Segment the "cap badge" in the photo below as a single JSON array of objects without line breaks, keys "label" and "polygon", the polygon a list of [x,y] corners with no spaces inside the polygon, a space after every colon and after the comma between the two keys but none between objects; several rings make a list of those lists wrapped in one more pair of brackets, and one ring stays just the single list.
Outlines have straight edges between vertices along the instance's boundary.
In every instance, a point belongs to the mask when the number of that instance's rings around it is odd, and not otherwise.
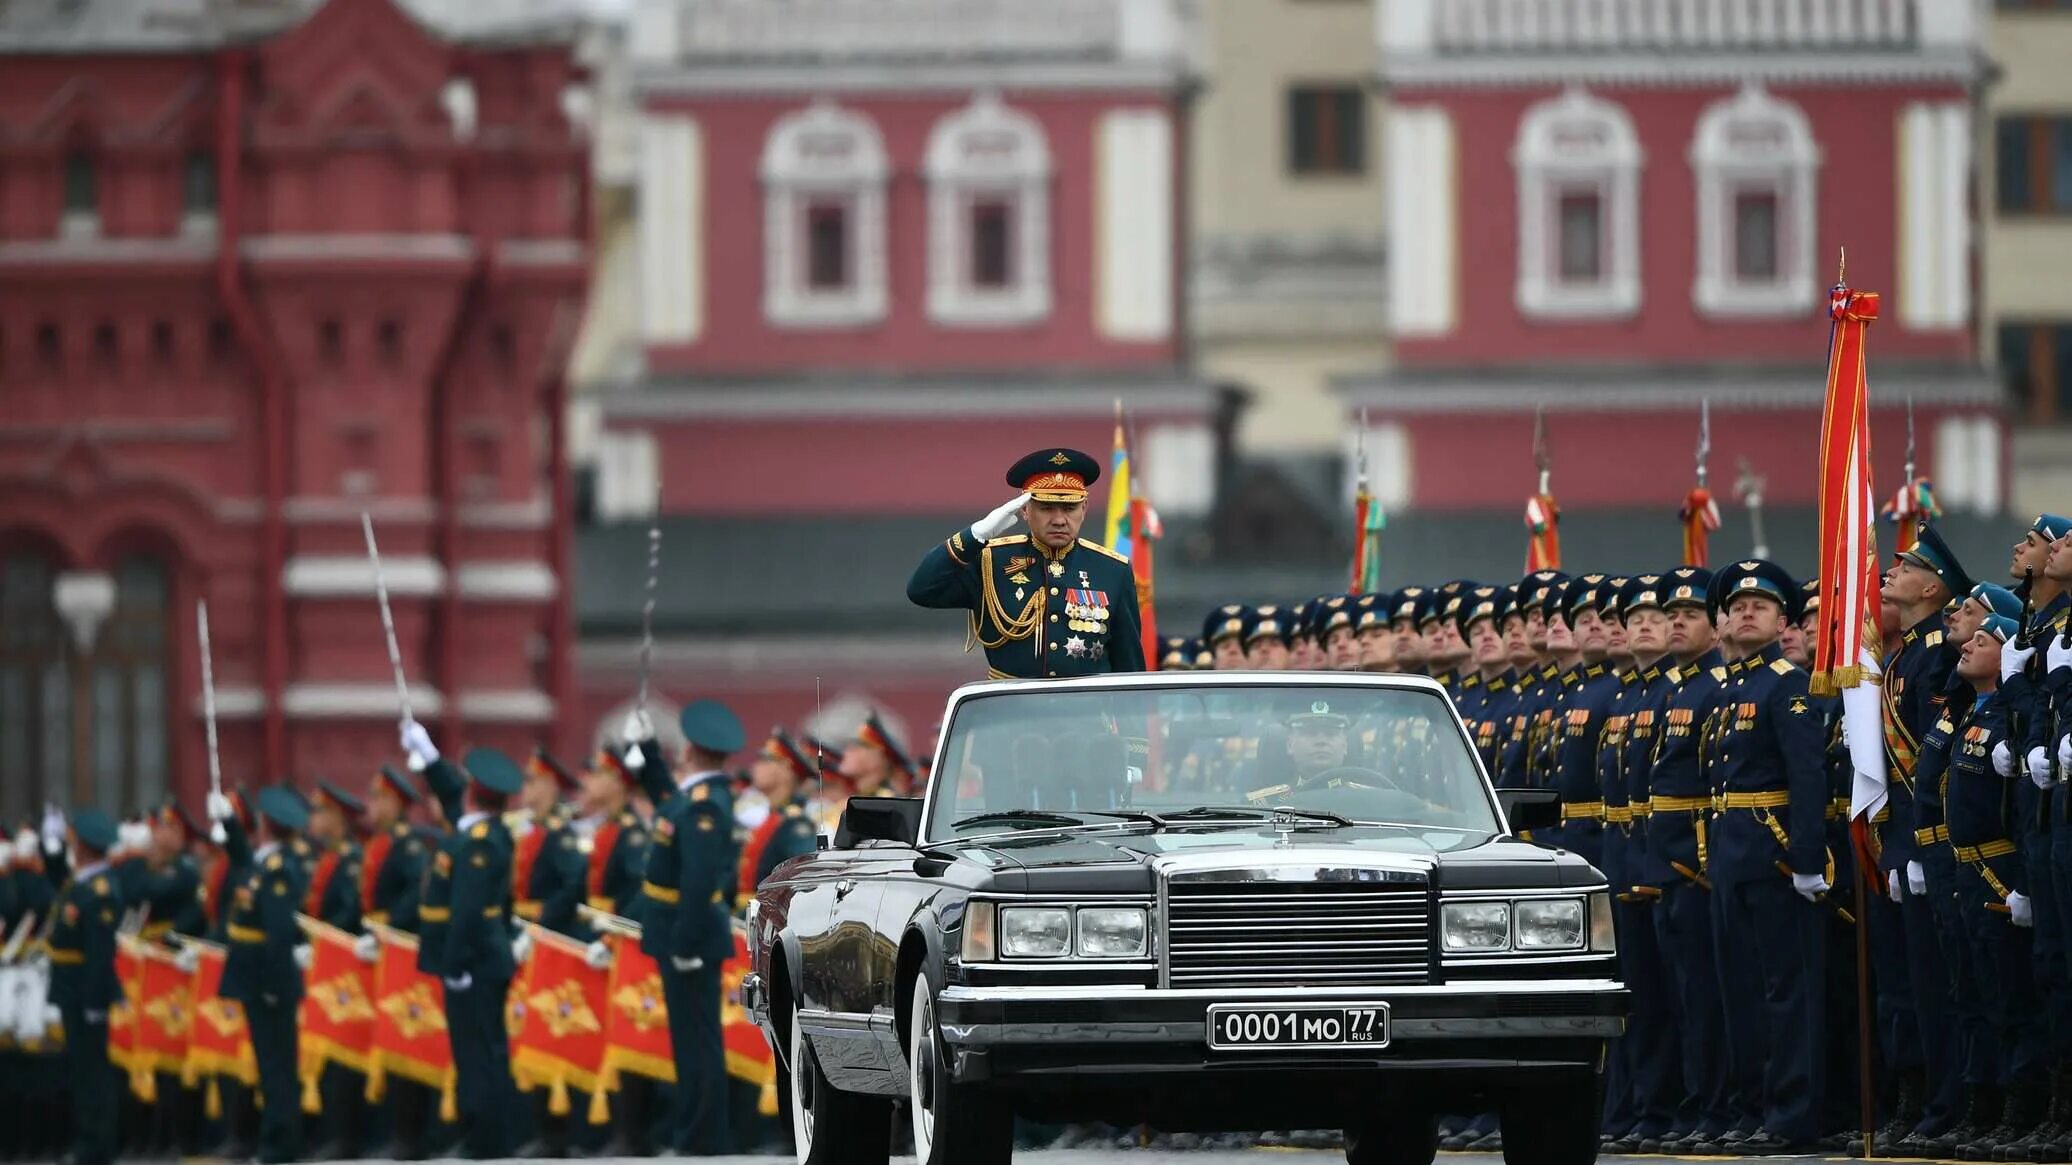
[{"label": "cap badge", "polygon": [[1052,464],[1062,466],[1069,463],[1070,459],[1066,453],[1060,451],[1053,454],[1053,456],[1049,459]]}]

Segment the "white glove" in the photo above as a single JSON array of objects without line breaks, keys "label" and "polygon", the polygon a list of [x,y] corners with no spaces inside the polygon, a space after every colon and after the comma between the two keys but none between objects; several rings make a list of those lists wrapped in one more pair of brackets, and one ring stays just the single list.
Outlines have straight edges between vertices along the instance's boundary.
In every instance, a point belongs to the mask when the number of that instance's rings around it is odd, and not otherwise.
[{"label": "white glove", "polygon": [[464,972],[460,977],[444,979],[443,982],[446,989],[450,992],[464,992],[472,986],[472,975]]},{"label": "white glove", "polygon": [[1012,526],[1024,504],[1030,500],[1030,493],[1025,491],[973,524],[970,531],[981,542],[997,537]]},{"label": "white glove", "polygon": [[2060,739],[2057,751],[2057,757],[2061,771],[2072,771],[2072,733]]},{"label": "white glove", "polygon": [[11,865],[13,857],[13,846],[4,836],[0,836],[0,867],[5,867]]},{"label": "white glove", "polygon": [[585,949],[583,958],[586,965],[593,969],[602,970],[607,968],[613,959],[610,945],[601,940],[597,940],[589,944]]},{"label": "white glove", "polygon": [[2036,655],[2036,649],[2033,644],[2027,647],[2017,647],[2012,640],[2003,645],[2000,658],[2000,675],[2003,683],[2024,671],[2030,659]]},{"label": "white glove", "polygon": [[372,965],[378,961],[380,953],[380,943],[378,937],[371,932],[360,935],[355,944],[355,955],[361,962]]},{"label": "white glove", "polygon": [[219,792],[211,792],[206,799],[206,811],[210,820],[216,822],[224,822],[232,819],[236,816],[234,804],[228,796]]},{"label": "white glove", "polygon": [[524,963],[533,949],[534,941],[530,927],[521,930],[517,937],[512,942],[511,951],[514,964],[520,964]]},{"label": "white glove", "polygon": [[688,973],[700,969],[704,964],[703,958],[686,958],[672,957],[671,963],[675,970],[682,973]]},{"label": "white glove", "polygon": [[62,1026],[62,1012],[57,1006],[46,1004],[44,1010],[44,1030],[55,1028]]},{"label": "white glove", "polygon": [[627,713],[622,730],[622,737],[627,744],[631,745],[656,737],[651,719],[644,707],[635,707]]},{"label": "white glove", "polygon": [[198,969],[200,962],[200,950],[196,947],[190,945],[181,947],[175,956],[174,961],[176,968],[184,974],[190,974]]},{"label": "white glove", "polygon": [[2002,778],[2012,777],[2013,761],[2011,750],[2007,742],[2003,740],[1995,745],[1991,755],[1993,770]]},{"label": "white glove", "polygon": [[121,828],[124,848],[131,853],[139,852],[149,849],[151,841],[151,830],[148,824],[139,822],[135,823],[125,823]]},{"label": "white glove", "polygon": [[409,768],[419,772],[440,759],[440,755],[427,730],[418,722],[413,719],[402,722],[400,734],[401,747],[409,754]]},{"label": "white glove", "polygon": [[1919,861],[1907,861],[1906,866],[1906,878],[1908,891],[1914,896],[1921,897],[1927,895],[1927,885],[1924,868]]},{"label": "white glove", "polygon": [[1901,886],[1901,876],[1899,870],[1888,871],[1887,889],[1889,899],[1896,904],[1901,903],[1903,898]]},{"label": "white glove", "polygon": [[2053,672],[2063,668],[2072,668],[2072,643],[2067,643],[2063,635],[2051,637],[2046,654],[2046,669]]},{"label": "white glove", "polygon": [[1829,889],[1828,882],[1822,874],[1799,874],[1795,873],[1790,876],[1793,890],[1810,902],[1817,902]]},{"label": "white glove", "polygon": [[2029,898],[2017,891],[2010,891],[2006,901],[2013,924],[2019,927],[2029,928],[2034,926],[2033,910]]},{"label": "white glove", "polygon": [[37,833],[25,827],[19,831],[14,840],[14,848],[17,855],[24,861],[35,855],[38,847]]},{"label": "white glove", "polygon": [[42,839],[44,848],[47,853],[55,855],[64,849],[67,826],[64,814],[54,806],[47,805],[41,826]]},{"label": "white glove", "polygon": [[293,959],[299,969],[307,971],[313,963],[313,948],[307,944],[298,944],[293,949]]},{"label": "white glove", "polygon": [[2048,789],[2051,785],[2051,778],[2048,754],[2046,749],[2040,745],[2031,749],[2025,758],[2028,775],[2032,782],[2040,789]]}]

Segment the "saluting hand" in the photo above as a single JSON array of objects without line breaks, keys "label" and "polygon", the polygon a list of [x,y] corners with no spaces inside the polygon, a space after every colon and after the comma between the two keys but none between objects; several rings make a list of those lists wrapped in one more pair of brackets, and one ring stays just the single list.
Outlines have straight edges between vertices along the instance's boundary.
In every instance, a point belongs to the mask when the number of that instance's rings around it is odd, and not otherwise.
[{"label": "saluting hand", "polygon": [[1023,506],[1030,500],[1031,494],[1025,491],[973,524],[971,528],[973,534],[978,540],[985,541],[997,537],[1011,527],[1018,517]]}]

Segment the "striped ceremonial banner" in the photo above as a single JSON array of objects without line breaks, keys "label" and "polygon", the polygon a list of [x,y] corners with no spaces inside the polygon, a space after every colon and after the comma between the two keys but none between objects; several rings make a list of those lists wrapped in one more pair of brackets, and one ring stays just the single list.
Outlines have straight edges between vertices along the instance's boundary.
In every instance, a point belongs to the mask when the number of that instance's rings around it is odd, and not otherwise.
[{"label": "striped ceremonial banner", "polygon": [[584,944],[532,925],[533,949],[512,986],[507,1008],[510,1019],[513,1076],[520,1090],[549,1089],[549,1112],[558,1116],[571,1112],[570,1088],[592,1095],[591,1123],[604,1124],[609,1114],[598,1100],[606,1050],[605,1018],[608,1013],[609,978],[606,970],[590,967],[584,960]]},{"label": "striped ceremonial banner", "polygon": [[299,1013],[298,1069],[303,1086],[302,1104],[305,1112],[321,1112],[321,1078],[326,1064],[337,1064],[367,1077],[373,1060],[376,1023],[374,968],[360,960],[355,951],[356,936],[300,913],[295,917],[311,948],[312,960],[305,974],[305,990]]},{"label": "striped ceremonial banner", "polygon": [[381,1100],[389,1075],[400,1076],[441,1093],[440,1120],[450,1122],[457,1119],[454,1063],[443,1007],[443,983],[417,969],[418,941],[416,935],[371,923],[368,928],[381,942],[380,956],[374,968],[374,1037],[368,1066],[366,1096],[371,1101]]}]

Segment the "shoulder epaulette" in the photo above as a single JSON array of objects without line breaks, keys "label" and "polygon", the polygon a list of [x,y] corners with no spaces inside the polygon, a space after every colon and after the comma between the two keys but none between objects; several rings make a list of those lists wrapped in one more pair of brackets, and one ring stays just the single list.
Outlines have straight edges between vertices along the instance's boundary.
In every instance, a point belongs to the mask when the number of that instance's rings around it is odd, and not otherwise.
[{"label": "shoulder epaulette", "polygon": [[1286,793],[1291,790],[1291,785],[1283,783],[1248,792],[1245,796],[1248,801],[1262,801],[1268,798]]},{"label": "shoulder epaulette", "polygon": [[1788,660],[1780,658],[1771,662],[1770,670],[1779,675],[1789,675],[1796,667]]},{"label": "shoulder epaulette", "polygon": [[1727,666],[1716,666],[1710,670],[1711,676],[1718,682],[1723,682],[1728,678],[1729,672]]},{"label": "shoulder epaulette", "polygon": [[1685,679],[1681,666],[1679,665],[1666,670],[1663,674],[1671,683],[1680,685]]},{"label": "shoulder epaulette", "polygon": [[1080,546],[1094,551],[1127,565],[1130,561],[1128,557],[1108,547],[1086,539],[1082,538],[1077,541]]},{"label": "shoulder epaulette", "polygon": [[1026,544],[1029,540],[1029,536],[1025,534],[1020,534],[1000,537],[986,541],[983,545],[990,547]]}]

